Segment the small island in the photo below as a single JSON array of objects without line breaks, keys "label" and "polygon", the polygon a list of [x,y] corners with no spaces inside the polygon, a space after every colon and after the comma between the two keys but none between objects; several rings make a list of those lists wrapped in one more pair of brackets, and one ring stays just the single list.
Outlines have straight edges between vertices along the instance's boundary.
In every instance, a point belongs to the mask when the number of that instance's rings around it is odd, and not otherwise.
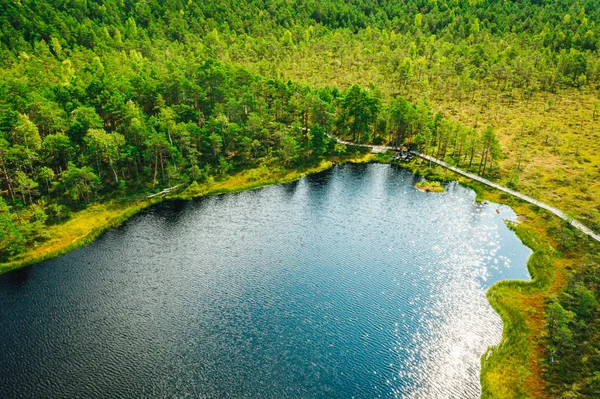
[{"label": "small island", "polygon": [[420,181],[422,182],[418,182],[415,186],[418,190],[425,192],[429,192],[442,193],[445,191],[443,186],[438,182],[432,181]]}]

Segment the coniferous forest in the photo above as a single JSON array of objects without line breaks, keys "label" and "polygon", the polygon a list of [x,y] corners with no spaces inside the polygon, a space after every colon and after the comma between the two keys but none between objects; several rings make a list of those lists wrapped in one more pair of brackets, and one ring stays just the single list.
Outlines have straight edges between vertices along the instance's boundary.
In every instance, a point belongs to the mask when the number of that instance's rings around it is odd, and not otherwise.
[{"label": "coniferous forest", "polygon": [[[343,156],[349,149],[330,138],[337,137],[360,143],[406,145],[560,207],[598,231],[600,227],[600,145],[597,121],[600,117],[600,7],[597,0],[468,0],[346,1],[336,0],[264,1],[0,0],[0,262],[9,261],[50,240],[48,226],[60,225],[91,204],[155,192],[178,185],[209,184],[248,169],[289,170],[310,167],[331,156]],[[550,222],[556,249],[579,260],[565,273],[564,284],[547,298],[541,358],[544,397],[592,398],[600,394],[600,326],[599,320],[600,270],[597,253],[581,255],[581,238],[562,223]]]}]

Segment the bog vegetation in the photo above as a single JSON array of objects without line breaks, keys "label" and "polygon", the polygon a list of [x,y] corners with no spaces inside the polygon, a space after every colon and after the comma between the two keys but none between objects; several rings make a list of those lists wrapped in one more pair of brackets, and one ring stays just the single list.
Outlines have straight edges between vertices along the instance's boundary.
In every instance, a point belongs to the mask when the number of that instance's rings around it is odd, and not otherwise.
[{"label": "bog vegetation", "polygon": [[[49,232],[89,205],[183,184],[210,184],[248,168],[278,172],[317,165],[327,155],[344,153],[347,149],[328,138],[330,134],[357,142],[408,145],[570,211],[595,230],[600,230],[600,156],[598,135],[600,68],[600,8],[595,0],[535,0],[281,1],[143,1],[121,0],[90,1],[0,0],[0,262],[16,258],[48,239]],[[570,274],[566,288],[547,304],[547,341],[543,352],[548,396],[590,397],[600,392],[600,325],[598,321],[599,267],[596,258],[588,257]],[[563,224],[555,229],[558,250],[571,254],[580,250],[572,232]]]}]

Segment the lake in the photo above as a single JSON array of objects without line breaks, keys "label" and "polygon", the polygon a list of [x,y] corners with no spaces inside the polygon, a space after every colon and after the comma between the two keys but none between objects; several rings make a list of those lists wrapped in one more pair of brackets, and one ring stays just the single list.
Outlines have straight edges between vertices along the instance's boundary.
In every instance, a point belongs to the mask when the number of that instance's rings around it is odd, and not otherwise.
[{"label": "lake", "polygon": [[342,165],[290,184],[195,200],[165,202],[146,210],[89,245],[61,257],[0,276],[0,384],[3,398],[145,397],[170,398],[477,398],[480,394],[480,358],[488,346],[499,343],[503,323],[486,300],[485,291],[499,279],[530,279],[525,265],[531,252],[503,222],[517,217],[509,207],[488,203],[475,203],[474,191],[449,182],[445,194],[422,193],[413,186],[420,178],[394,165]]}]

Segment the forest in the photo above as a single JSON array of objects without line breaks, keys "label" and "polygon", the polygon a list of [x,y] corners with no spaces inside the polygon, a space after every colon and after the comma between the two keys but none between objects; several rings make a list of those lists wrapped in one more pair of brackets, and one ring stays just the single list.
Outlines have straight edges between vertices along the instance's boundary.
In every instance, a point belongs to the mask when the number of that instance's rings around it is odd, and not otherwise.
[{"label": "forest", "polygon": [[[329,137],[334,136],[361,143],[406,145],[568,209],[596,231],[600,226],[600,188],[588,182],[600,178],[596,121],[600,115],[600,8],[595,0],[528,0],[286,1],[241,1],[21,0],[0,2],[0,262],[11,260],[48,240],[47,226],[60,224],[91,204],[193,182],[210,183],[249,168],[290,169],[313,165],[326,157],[348,151]],[[590,255],[569,276],[565,288],[546,303],[547,334],[544,377],[550,397],[592,397],[600,392],[600,330],[597,298],[600,294],[599,261]],[[567,253],[577,250],[570,233],[560,230]]]}]

